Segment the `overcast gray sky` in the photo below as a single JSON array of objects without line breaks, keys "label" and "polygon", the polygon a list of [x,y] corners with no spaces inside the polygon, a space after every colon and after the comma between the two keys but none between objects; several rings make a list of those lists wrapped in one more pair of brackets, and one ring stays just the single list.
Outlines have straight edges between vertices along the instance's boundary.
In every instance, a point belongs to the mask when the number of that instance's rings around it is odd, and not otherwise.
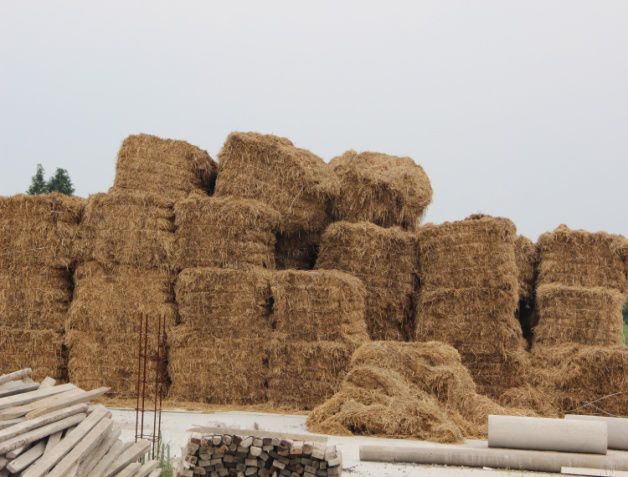
[{"label": "overcast gray sky", "polygon": [[25,191],[38,161],[51,173],[56,167],[68,168],[80,196],[106,190],[113,184],[116,151],[125,135],[142,132],[187,140],[215,156],[230,130],[252,130],[285,136],[327,160],[348,149],[371,150],[410,156],[426,169],[435,193],[427,221],[457,220],[477,211],[512,218],[521,233],[533,237],[564,222],[572,227],[628,234],[628,1],[569,0],[354,1],[101,1],[0,1],[0,196]]}]

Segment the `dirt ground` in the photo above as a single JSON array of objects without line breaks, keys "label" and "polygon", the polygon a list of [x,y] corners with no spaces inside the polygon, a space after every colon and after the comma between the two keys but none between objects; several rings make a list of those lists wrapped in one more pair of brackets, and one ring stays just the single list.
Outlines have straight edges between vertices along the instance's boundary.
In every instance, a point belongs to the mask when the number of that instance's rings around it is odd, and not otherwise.
[{"label": "dirt ground", "polygon": [[[554,474],[486,469],[476,469],[460,467],[428,466],[408,464],[395,464],[359,462],[359,446],[374,444],[409,446],[435,445],[424,441],[383,439],[360,437],[343,437],[329,436],[329,443],[337,446],[343,452],[343,475],[361,477],[446,477],[458,477],[467,476],[472,477],[493,476],[498,477],[533,476],[540,477]],[[255,428],[277,432],[308,434],[305,423],[306,417],[302,415],[278,414],[259,412],[231,411],[201,412],[178,410],[168,410],[162,412],[162,424],[161,429],[164,442],[169,443],[173,457],[181,455],[181,447],[185,445],[190,434],[186,431],[195,426],[221,426],[244,429]],[[135,411],[130,409],[112,409],[114,420],[119,423],[122,429],[122,438],[133,439],[135,431]],[[152,433],[153,414],[148,412],[145,416],[145,430]]]}]

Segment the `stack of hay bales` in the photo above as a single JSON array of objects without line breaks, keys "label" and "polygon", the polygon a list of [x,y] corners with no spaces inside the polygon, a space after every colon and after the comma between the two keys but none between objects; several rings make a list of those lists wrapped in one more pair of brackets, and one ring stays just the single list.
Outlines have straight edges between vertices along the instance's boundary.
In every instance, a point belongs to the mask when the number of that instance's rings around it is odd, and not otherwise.
[{"label": "stack of hay bales", "polygon": [[410,437],[441,442],[460,442],[466,437],[483,437],[486,432],[488,414],[521,414],[520,410],[503,408],[487,397],[478,394],[474,382],[455,349],[441,342],[413,343],[388,342],[367,343],[357,349],[352,358],[348,373],[344,380],[338,393],[311,413],[308,418],[308,427],[311,431],[334,434],[361,434],[394,437]]},{"label": "stack of hay bales", "polygon": [[176,202],[175,207],[176,240],[175,247],[175,264],[177,269],[200,267],[243,268],[257,267],[275,269],[275,248],[276,240],[275,233],[279,225],[280,217],[278,213],[258,201],[231,197],[207,197],[196,196]]},{"label": "stack of hay bales", "polygon": [[74,247],[83,203],[81,199],[55,194],[34,196],[19,195],[0,199],[0,348],[3,357],[0,363],[0,374],[27,367],[33,368],[36,379],[50,376],[63,379],[67,373],[63,346],[63,331],[68,307],[72,298],[72,278],[70,269],[73,265]]},{"label": "stack of hay bales", "polygon": [[335,220],[355,222],[371,222],[383,227],[399,226],[405,229],[414,229],[418,224],[432,198],[432,189],[429,179],[422,168],[409,157],[399,157],[373,152],[365,152],[347,151],[341,156],[332,159],[330,166],[340,183],[340,193],[334,198],[332,212]]},{"label": "stack of hay bales", "polygon": [[531,345],[532,337],[532,328],[536,324],[535,303],[535,290],[536,272],[538,261],[538,256],[535,244],[529,238],[522,236],[517,236],[515,243],[515,256],[518,273],[519,285],[519,300],[517,310],[517,317],[520,323],[524,337]]},{"label": "stack of hay bales", "polygon": [[542,235],[538,242],[540,261],[536,296],[539,321],[534,331],[536,345],[557,345],[573,343],[607,346],[619,345],[623,343],[622,332],[623,328],[622,309],[625,299],[626,279],[622,257],[619,250],[625,238],[605,233],[593,233],[570,229],[563,225],[553,231]]},{"label": "stack of hay bales", "polygon": [[173,200],[186,198],[190,193],[199,192],[211,194],[215,184],[217,167],[215,163],[207,153],[197,147],[180,140],[163,139],[155,136],[143,134],[129,136],[125,139],[119,151],[114,186],[114,190],[129,191],[154,194]]},{"label": "stack of hay bales", "polygon": [[[115,191],[107,194],[94,194],[88,200],[81,225],[80,261],[74,274],[75,294],[68,317],[66,342],[69,350],[69,378],[78,385],[87,388],[98,387],[106,384],[112,388],[112,394],[118,397],[131,397],[136,390],[137,380],[136,370],[140,325],[145,316],[155,332],[160,321],[173,326],[175,318],[174,298],[172,290],[173,273],[169,270],[174,241],[174,220],[173,203],[158,196],[131,191]],[[151,350],[155,346],[151,339]]]},{"label": "stack of hay bales", "polygon": [[293,271],[273,272],[257,268],[242,270],[201,267],[186,269],[179,274],[176,285],[176,295],[181,323],[170,332],[170,352],[169,369],[172,382],[170,397],[179,400],[203,401],[218,404],[261,404],[270,402],[276,405],[307,409],[321,402],[335,392],[353,350],[358,344],[367,339],[364,323],[364,288],[356,278],[336,271]]},{"label": "stack of hay bales", "polygon": [[418,295],[416,326],[416,341],[438,340],[452,345],[460,352],[463,362],[469,369],[482,393],[497,396],[504,389],[516,385],[520,379],[519,374],[525,363],[525,356],[521,351],[524,345],[520,326],[515,316],[518,300],[518,273],[515,260],[515,226],[510,220],[485,216],[471,216],[465,220],[437,225],[428,224],[419,229],[417,240],[421,286]]},{"label": "stack of hay bales", "polygon": [[231,133],[219,154],[219,170],[215,196],[231,196],[258,200],[281,214],[277,244],[277,268],[313,268],[321,233],[329,221],[328,214],[331,198],[337,194],[337,181],[320,158],[308,151],[295,147],[288,139],[254,133]]},{"label": "stack of hay bales", "polygon": [[316,269],[335,269],[344,271],[361,279],[367,289],[366,306],[366,322],[369,335],[373,340],[398,340],[402,341],[412,339],[414,316],[414,302],[413,295],[416,277],[415,236],[396,227],[383,228],[368,222],[355,223],[343,222],[335,222],[328,227],[322,237],[320,253],[316,265]]}]

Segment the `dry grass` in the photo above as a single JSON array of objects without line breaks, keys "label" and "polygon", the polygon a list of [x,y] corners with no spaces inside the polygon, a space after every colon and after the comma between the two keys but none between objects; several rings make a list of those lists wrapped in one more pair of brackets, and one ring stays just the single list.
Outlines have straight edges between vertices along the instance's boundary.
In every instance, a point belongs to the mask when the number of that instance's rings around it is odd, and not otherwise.
[{"label": "dry grass", "polygon": [[340,183],[340,191],[333,203],[333,215],[336,220],[355,222],[371,222],[384,227],[399,226],[406,229],[414,229],[418,224],[432,198],[432,189],[429,179],[422,168],[409,157],[397,157],[379,153],[347,151],[341,156],[334,158],[329,164]]},{"label": "dry grass", "polygon": [[354,275],[363,281],[367,291],[366,300],[366,320],[368,332],[372,339],[387,340],[409,340],[413,334],[414,312],[413,293],[416,275],[415,239],[413,235],[396,228],[383,228],[367,222],[357,223],[337,222],[330,225],[324,233],[321,244],[321,249],[316,265],[316,269],[338,269]]},{"label": "dry grass", "polygon": [[326,166],[323,160],[306,150],[295,147],[288,139],[255,133],[234,132],[230,134],[219,154],[219,175],[216,185],[216,196],[228,195],[259,200],[283,215],[279,230],[286,234],[321,231],[328,222],[327,212],[331,198],[338,192],[338,183]]},{"label": "dry grass", "polygon": [[118,154],[118,159],[116,167],[116,176],[113,189],[153,194],[173,200],[184,198],[193,192],[206,193],[211,193],[214,188],[217,167],[215,163],[206,152],[184,141],[167,139],[145,134],[131,135],[125,139]]},{"label": "dry grass", "polygon": [[62,334],[51,330],[24,330],[11,327],[0,327],[0,348],[2,355],[0,362],[0,375],[28,367],[33,368],[33,378],[37,381],[49,376],[63,381],[67,376]]},{"label": "dry grass", "polygon": [[252,200],[229,197],[202,197],[196,196],[178,202],[175,207],[176,217],[176,266],[180,269],[192,267],[209,267],[246,268],[256,266],[271,269],[275,268],[275,233],[278,228],[280,218],[279,214],[260,202]]},{"label": "dry grass", "polygon": [[314,268],[319,253],[321,238],[321,231],[314,232],[299,232],[291,234],[279,233],[277,237],[275,253],[277,269],[283,270],[288,269],[310,270]]}]

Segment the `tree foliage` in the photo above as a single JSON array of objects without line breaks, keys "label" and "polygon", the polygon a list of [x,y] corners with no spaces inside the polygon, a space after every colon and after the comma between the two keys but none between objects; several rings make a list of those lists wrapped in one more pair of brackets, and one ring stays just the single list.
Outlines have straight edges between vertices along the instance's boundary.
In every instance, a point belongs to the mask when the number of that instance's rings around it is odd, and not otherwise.
[{"label": "tree foliage", "polygon": [[47,181],[45,179],[45,172],[42,165],[38,163],[35,175],[32,178],[31,184],[27,192],[31,195],[35,195],[47,193],[56,192],[67,195],[72,195],[75,190],[67,170],[62,168],[57,168],[54,175]]}]

